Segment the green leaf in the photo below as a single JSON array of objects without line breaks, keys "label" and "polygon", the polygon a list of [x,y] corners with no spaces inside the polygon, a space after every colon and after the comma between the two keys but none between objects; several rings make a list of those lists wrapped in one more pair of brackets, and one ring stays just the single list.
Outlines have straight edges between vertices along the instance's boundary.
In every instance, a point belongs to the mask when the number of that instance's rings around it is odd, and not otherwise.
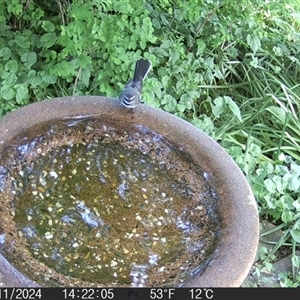
[{"label": "green leaf", "polygon": [[291,171],[290,171],[292,175],[294,175],[296,177],[300,176],[300,165],[296,164],[298,163],[292,162],[290,166]]},{"label": "green leaf", "polygon": [[270,112],[277,118],[282,122],[285,122],[287,112],[282,108],[280,107],[270,106],[266,109]]},{"label": "green leaf", "polygon": [[300,229],[293,229],[290,231],[293,238],[296,242],[300,244]]},{"label": "green leaf", "polygon": [[26,84],[21,84],[16,87],[16,100],[18,104],[25,104],[24,101],[26,98],[27,100],[29,96],[28,93],[28,89]]},{"label": "green leaf", "polygon": [[261,48],[261,44],[260,40],[258,36],[253,36],[248,34],[247,37],[247,43],[250,47],[254,54],[256,54],[257,51]]},{"label": "green leaf", "polygon": [[15,93],[12,87],[10,86],[3,86],[1,89],[1,95],[3,99],[7,100],[11,100],[15,95]]},{"label": "green leaf", "polygon": [[37,60],[37,54],[34,52],[26,52],[28,53],[24,53],[21,57],[21,61],[25,63],[24,64],[28,67],[31,67]]},{"label": "green leaf", "polygon": [[6,47],[5,47],[1,49],[0,52],[0,57],[3,57],[3,60],[7,60],[9,59],[11,55],[11,51],[10,48]]},{"label": "green leaf", "polygon": [[297,200],[293,202],[293,206],[297,209],[296,210],[300,212],[300,201]]},{"label": "green leaf", "polygon": [[57,41],[57,37],[55,33],[49,32],[50,33],[46,33],[42,35],[41,40],[42,45],[43,43],[44,48],[49,48],[53,46],[56,42]]},{"label": "green leaf", "polygon": [[3,85],[9,86],[13,86],[16,82],[18,78],[17,77],[15,73],[9,73],[6,77],[4,81],[3,80]]},{"label": "green leaf", "polygon": [[152,89],[158,99],[161,99],[162,95],[161,84],[159,83],[160,84],[156,84]]},{"label": "green leaf", "polygon": [[[293,255],[291,261],[292,259],[292,263],[294,267],[299,268],[300,268],[300,256],[298,255]],[[295,238],[296,237],[295,239],[292,233],[292,235],[294,239],[297,243],[300,243],[299,240],[299,236],[300,238],[299,232],[295,234]]]},{"label": "green leaf", "polygon": [[64,77],[65,78],[71,75],[75,75],[74,67],[73,69],[70,64],[70,63],[64,60],[58,63],[57,63],[51,72],[53,72],[53,74]]},{"label": "green leaf", "polygon": [[264,184],[267,190],[268,191],[272,194],[276,193],[277,189],[276,190],[276,185],[272,180],[268,178],[268,180],[267,178],[264,182]]},{"label": "green leaf", "polygon": [[170,48],[169,50],[170,60],[171,64],[175,64],[178,60],[180,56],[179,55],[178,51],[176,49]]},{"label": "green leaf", "polygon": [[164,96],[161,102],[163,104],[165,104],[164,107],[165,110],[171,112],[175,110],[176,108],[177,103],[175,99],[172,96],[168,95],[164,95]]},{"label": "green leaf", "polygon": [[82,68],[80,75],[80,79],[87,88],[89,85],[90,74],[90,70],[87,68],[83,69]]},{"label": "green leaf", "polygon": [[30,43],[24,36],[20,35],[16,35],[14,38],[14,40],[17,44],[20,47],[24,49],[28,49],[30,47]]},{"label": "green leaf", "polygon": [[15,60],[12,60],[8,61],[5,65],[5,70],[10,72],[11,73],[16,73],[16,72],[18,69],[18,64]]},{"label": "green leaf", "polygon": [[286,210],[282,213],[281,218],[284,223],[288,223],[292,221],[293,219],[293,213],[290,211]]},{"label": "green leaf", "polygon": [[36,86],[40,85],[43,81],[41,76],[36,74],[36,71],[34,70],[30,70],[28,73],[28,81],[32,86]]},{"label": "green leaf", "polygon": [[159,58],[168,57],[169,54],[163,49],[158,47],[154,49],[153,53]]},{"label": "green leaf", "polygon": [[271,163],[267,161],[264,161],[259,164],[259,168],[257,169],[256,174],[260,177],[265,178],[267,175],[272,173],[274,169],[272,164]]},{"label": "green leaf", "polygon": [[288,190],[297,192],[300,186],[300,181],[298,177],[291,174],[292,173],[288,173],[283,176],[283,182],[286,187]]},{"label": "green leaf", "polygon": [[47,21],[43,20],[45,21],[42,21],[42,28],[47,32],[54,32],[55,30],[55,26],[52,22],[45,20]]},{"label": "green leaf", "polygon": [[140,45],[141,49],[145,50],[146,49],[146,45],[147,45],[145,40],[141,40],[140,43]]},{"label": "green leaf", "polygon": [[284,194],[283,187],[282,177],[278,176],[279,175],[274,175],[272,179],[276,186],[277,191],[282,194],[283,192]]},{"label": "green leaf", "polygon": [[55,84],[57,80],[57,76],[53,74],[47,74],[47,73],[43,71],[39,73],[41,74],[40,75],[44,82],[48,84]]},{"label": "green leaf", "polygon": [[33,86],[35,86],[35,87],[40,85],[43,81],[41,77],[40,76],[36,76],[34,77],[33,77],[29,79],[29,83]]},{"label": "green leaf", "polygon": [[294,201],[293,199],[290,195],[286,194],[280,197],[280,201],[286,209],[291,210],[295,207],[293,205]]},{"label": "green leaf", "polygon": [[214,99],[214,104],[216,104],[212,107],[212,111],[215,117],[218,117],[224,112],[225,108],[224,109],[225,102],[223,97],[218,97]]},{"label": "green leaf", "polygon": [[242,122],[241,113],[239,108],[236,103],[232,100],[232,98],[228,96],[224,96],[224,98],[225,102],[226,102],[233,113],[238,119],[241,123]]},{"label": "green leaf", "polygon": [[169,84],[170,77],[166,75],[164,75],[161,79],[162,86],[165,88],[169,87],[168,86],[168,82]]},{"label": "green leaf", "polygon": [[249,153],[253,154],[252,155],[252,156],[257,157],[259,157],[261,155],[262,151],[260,146],[254,143],[251,143],[249,147]]},{"label": "green leaf", "polygon": [[161,25],[158,19],[154,18],[152,20],[153,27],[157,29],[160,29],[161,27]]}]

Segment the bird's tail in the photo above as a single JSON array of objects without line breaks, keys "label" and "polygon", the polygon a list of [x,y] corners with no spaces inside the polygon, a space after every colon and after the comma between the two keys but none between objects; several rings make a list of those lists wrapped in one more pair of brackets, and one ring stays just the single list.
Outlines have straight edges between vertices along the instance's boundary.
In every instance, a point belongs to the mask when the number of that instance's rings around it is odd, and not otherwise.
[{"label": "bird's tail", "polygon": [[151,68],[151,63],[149,60],[145,59],[140,59],[136,62],[134,74],[133,81],[136,82],[140,81],[141,79],[144,80]]}]

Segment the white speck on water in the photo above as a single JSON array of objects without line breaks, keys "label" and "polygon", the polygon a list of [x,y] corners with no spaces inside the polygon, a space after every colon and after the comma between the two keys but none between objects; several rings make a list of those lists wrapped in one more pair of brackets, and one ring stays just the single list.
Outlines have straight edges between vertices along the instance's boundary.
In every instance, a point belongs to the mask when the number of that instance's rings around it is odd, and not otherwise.
[{"label": "white speck on water", "polygon": [[148,261],[150,265],[156,265],[159,259],[159,256],[156,254],[151,254],[153,255],[149,255],[149,261]]},{"label": "white speck on water", "polygon": [[45,238],[48,239],[52,239],[53,237],[53,236],[50,232],[46,232],[45,234]]},{"label": "white speck on water", "polygon": [[141,221],[142,219],[140,215],[137,215],[136,218],[136,220]]},{"label": "white speck on water", "polygon": [[112,260],[111,263],[112,268],[113,267],[117,265],[118,263],[116,261]]},{"label": "white speck on water", "polygon": [[58,174],[54,171],[50,171],[49,173],[51,177],[56,178],[54,179],[58,178]]}]

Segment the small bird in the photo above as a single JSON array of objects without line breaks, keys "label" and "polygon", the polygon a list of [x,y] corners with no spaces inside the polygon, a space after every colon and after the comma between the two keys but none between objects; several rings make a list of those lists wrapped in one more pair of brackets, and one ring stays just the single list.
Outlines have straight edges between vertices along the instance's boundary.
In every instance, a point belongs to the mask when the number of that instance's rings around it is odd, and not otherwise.
[{"label": "small bird", "polygon": [[119,96],[119,99],[124,107],[133,109],[140,103],[141,99],[141,94],[143,83],[143,81],[147,75],[151,68],[151,63],[149,60],[145,59],[140,59],[136,62],[134,74],[133,78],[129,80],[122,91]]}]

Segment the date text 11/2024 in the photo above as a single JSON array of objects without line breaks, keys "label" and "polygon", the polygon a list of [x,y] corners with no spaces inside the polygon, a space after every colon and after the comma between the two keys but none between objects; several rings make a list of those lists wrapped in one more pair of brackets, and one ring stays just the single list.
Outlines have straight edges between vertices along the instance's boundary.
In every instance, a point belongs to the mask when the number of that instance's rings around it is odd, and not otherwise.
[{"label": "date text 11/2024", "polygon": [[121,300],[128,299],[141,300],[178,300],[182,299],[199,300],[212,300],[214,297],[214,293],[212,289],[208,288],[129,288],[0,288],[0,300],[46,300],[55,298],[57,300],[101,300]]}]

